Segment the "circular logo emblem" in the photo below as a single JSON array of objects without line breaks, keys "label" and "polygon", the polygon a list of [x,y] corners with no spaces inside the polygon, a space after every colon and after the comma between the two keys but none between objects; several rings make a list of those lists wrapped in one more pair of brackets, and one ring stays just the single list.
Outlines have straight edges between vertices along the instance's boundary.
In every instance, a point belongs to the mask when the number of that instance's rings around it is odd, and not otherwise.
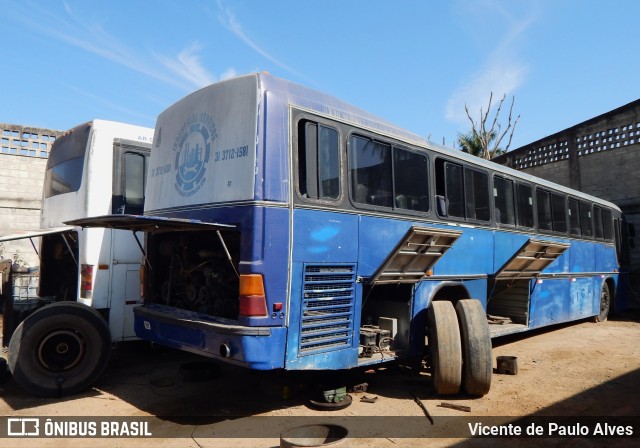
[{"label": "circular logo emblem", "polygon": [[216,136],[214,129],[213,133],[203,122],[197,122],[185,123],[184,132],[180,133],[175,146],[177,149],[175,157],[176,183],[176,188],[181,195],[186,196],[190,196],[196,193],[202,186],[206,178],[205,176],[210,156],[212,143]]}]

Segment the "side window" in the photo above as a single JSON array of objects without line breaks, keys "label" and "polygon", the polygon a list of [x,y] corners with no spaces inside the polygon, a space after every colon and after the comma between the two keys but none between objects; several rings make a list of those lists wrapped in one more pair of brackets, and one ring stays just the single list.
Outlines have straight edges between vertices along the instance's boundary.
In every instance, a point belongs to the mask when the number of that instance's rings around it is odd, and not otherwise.
[{"label": "side window", "polygon": [[389,145],[369,139],[352,135],[350,147],[350,166],[352,177],[352,197],[356,202],[387,207],[392,207],[392,176],[391,149]]},{"label": "side window", "polygon": [[514,201],[515,191],[514,183],[512,180],[506,179],[500,176],[494,176],[494,188],[493,192],[494,196],[494,203],[496,219],[496,222],[500,224],[511,225],[515,225],[516,218],[515,213],[515,199]]},{"label": "side window", "polygon": [[517,225],[521,227],[530,228],[534,227],[533,191],[531,186],[518,183],[516,192],[517,196]]},{"label": "side window", "polygon": [[340,167],[339,140],[337,130],[311,121],[303,120],[299,122],[298,135],[298,175],[299,183],[298,188],[302,197],[313,199],[323,199],[334,200],[340,198]]},{"label": "side window", "polygon": [[428,160],[426,155],[399,148],[394,148],[394,162],[393,166],[394,174],[394,204],[396,208],[427,212],[429,208],[428,173]]},{"label": "side window", "polygon": [[551,203],[550,192],[541,189],[537,189],[536,192],[537,210],[538,222],[538,226],[540,230],[552,231],[552,224]]},{"label": "side window", "polygon": [[579,204],[577,200],[569,197],[568,202],[568,210],[569,218],[570,234],[574,236],[581,236],[582,234],[580,224],[580,217]]},{"label": "side window", "polygon": [[612,212],[608,209],[603,209],[602,217],[603,225],[603,235],[605,240],[610,241],[612,240],[614,235],[613,228]]},{"label": "side window", "polygon": [[559,233],[567,233],[566,208],[566,204],[565,197],[559,194],[551,193],[551,203],[552,211],[553,227],[553,231]]},{"label": "side window", "polygon": [[459,165],[446,162],[445,165],[445,201],[447,204],[447,215],[449,216],[465,218],[464,195],[463,167]]},{"label": "side window", "polygon": [[603,208],[599,206],[594,205],[593,209],[595,237],[598,239],[603,239],[609,241],[613,239],[613,230],[612,217],[611,210]]},{"label": "side window", "polygon": [[487,173],[465,168],[465,191],[466,213],[468,219],[486,221],[490,220],[489,196],[488,191],[488,177]]},{"label": "side window", "polygon": [[137,146],[135,141],[130,143],[118,140],[114,141],[112,191],[112,198],[111,205],[113,214],[142,214],[144,209],[145,193],[146,180],[150,148],[145,146]]},{"label": "side window", "polygon": [[604,232],[602,220],[602,208],[594,205],[593,210],[594,233],[596,239],[604,239]]},{"label": "side window", "polygon": [[350,139],[349,150],[349,167],[351,175],[351,197],[357,203],[366,204],[391,208],[398,210],[409,210],[425,212],[429,210],[429,200],[428,177],[429,169],[427,156],[423,154],[357,135],[353,135]]},{"label": "side window", "polygon": [[566,233],[567,229],[565,196],[540,189],[536,190],[538,225],[540,230],[552,231],[558,233]]},{"label": "side window", "polygon": [[449,216],[474,220],[489,221],[490,217],[489,200],[488,174],[484,172],[470,169],[458,164],[439,159],[436,163],[436,193],[438,201],[438,213],[442,216]]},{"label": "side window", "polygon": [[590,204],[584,202],[580,202],[579,205],[580,211],[580,215],[581,227],[582,235],[586,237],[593,237],[593,222],[591,208]]},{"label": "side window", "polygon": [[142,213],[144,206],[144,193],[146,174],[146,165],[145,167],[146,158],[143,154],[128,152],[124,154],[124,201],[127,213]]}]

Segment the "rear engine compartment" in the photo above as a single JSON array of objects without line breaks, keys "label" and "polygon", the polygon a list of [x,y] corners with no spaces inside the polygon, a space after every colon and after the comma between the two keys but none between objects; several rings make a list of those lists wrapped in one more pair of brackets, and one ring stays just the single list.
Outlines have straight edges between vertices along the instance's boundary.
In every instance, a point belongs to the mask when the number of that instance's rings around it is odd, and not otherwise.
[{"label": "rear engine compartment", "polygon": [[149,265],[146,303],[157,303],[222,318],[237,320],[239,311],[239,281],[237,270],[240,257],[240,232],[215,232],[209,231],[188,231],[159,233],[150,235],[147,246]]}]

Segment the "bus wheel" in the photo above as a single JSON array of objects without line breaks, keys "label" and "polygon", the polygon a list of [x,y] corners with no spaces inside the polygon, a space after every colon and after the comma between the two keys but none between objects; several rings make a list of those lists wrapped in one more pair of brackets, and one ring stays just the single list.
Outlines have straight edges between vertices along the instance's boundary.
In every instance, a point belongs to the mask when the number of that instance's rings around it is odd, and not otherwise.
[{"label": "bus wheel", "polygon": [[59,302],[41,308],[29,316],[18,326],[9,343],[8,361],[13,377],[19,385],[32,394],[49,397],[58,397],[79,392],[87,388],[100,376],[107,364],[110,354],[111,339],[108,325],[99,313],[86,305],[74,302]]},{"label": "bus wheel", "polygon": [[607,283],[603,282],[601,293],[599,314],[594,317],[594,322],[602,322],[607,320],[608,315],[610,308],[611,302],[611,298],[609,288]]},{"label": "bus wheel", "polygon": [[465,392],[470,395],[479,396],[485,395],[490,390],[492,371],[492,348],[490,334],[485,312],[481,302],[474,299],[465,299],[458,302],[456,306],[462,341],[463,375],[462,381]]},{"label": "bus wheel", "polygon": [[433,384],[437,393],[442,395],[455,394],[459,392],[461,384],[461,376],[462,364],[460,335],[455,310],[451,302],[447,301],[433,301],[427,310],[429,334],[429,346],[431,354],[431,369]]}]

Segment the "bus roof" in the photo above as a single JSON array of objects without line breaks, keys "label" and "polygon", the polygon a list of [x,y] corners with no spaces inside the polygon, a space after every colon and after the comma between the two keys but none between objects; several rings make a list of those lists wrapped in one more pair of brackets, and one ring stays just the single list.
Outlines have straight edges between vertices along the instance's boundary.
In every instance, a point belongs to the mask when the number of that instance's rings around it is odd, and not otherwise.
[{"label": "bus roof", "polygon": [[283,97],[288,105],[307,110],[319,115],[330,118],[365,129],[423,148],[478,166],[515,178],[527,181],[571,195],[575,197],[591,201],[611,208],[620,211],[619,207],[608,201],[513,169],[463,152],[455,149],[431,142],[424,138],[399,127],[370,113],[325,93],[264,73],[256,73],[248,76],[257,76],[259,88],[263,93],[270,92]]}]

